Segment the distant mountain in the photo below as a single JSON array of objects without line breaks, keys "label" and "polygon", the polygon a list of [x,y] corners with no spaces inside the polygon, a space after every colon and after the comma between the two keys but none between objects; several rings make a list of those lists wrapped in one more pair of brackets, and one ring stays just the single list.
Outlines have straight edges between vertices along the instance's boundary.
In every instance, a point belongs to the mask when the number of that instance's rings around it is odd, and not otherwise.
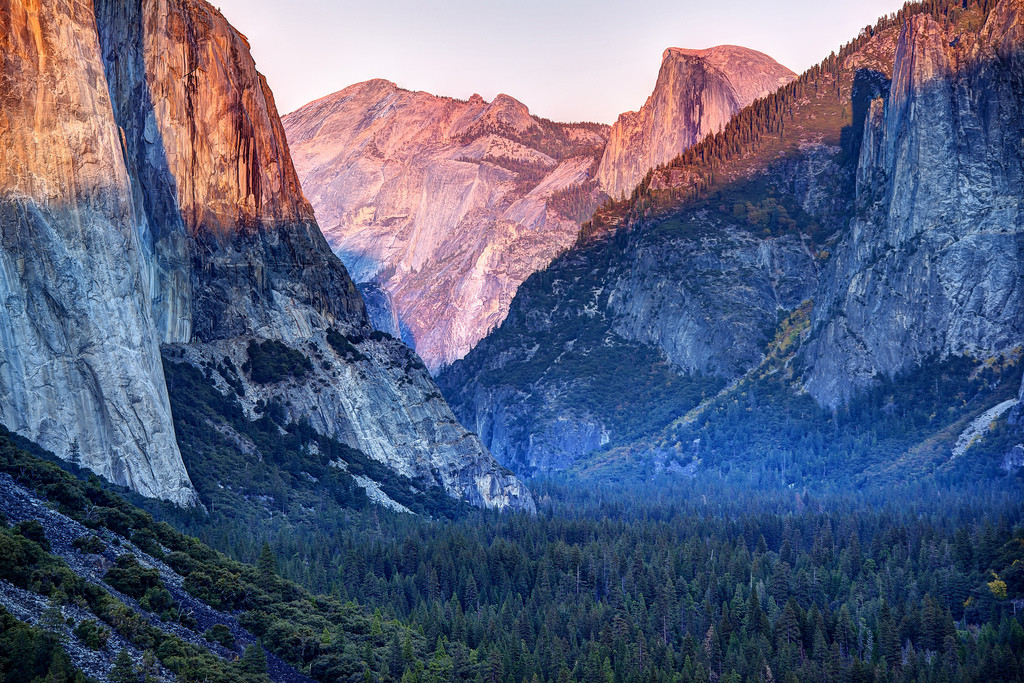
[{"label": "distant mountain", "polygon": [[434,371],[462,357],[507,315],[509,303],[521,282],[575,242],[578,227],[608,195],[628,194],[651,167],[675,157],[708,133],[720,129],[738,109],[796,77],[764,54],[738,47],[724,46],[705,50],[667,49],[655,92],[640,111],[623,114],[613,128],[594,124],[560,124],[531,116],[525,105],[503,94],[489,104],[476,95],[467,102],[405,90],[383,79],[360,83],[309,104],[283,119],[297,171],[330,244],[346,263],[370,303],[370,314],[378,328],[400,333]]},{"label": "distant mountain", "polygon": [[518,284],[575,241],[579,225],[604,198],[593,177],[608,135],[608,126],[592,124],[560,124],[532,116],[525,105],[504,94],[487,103],[477,95],[466,102],[403,89],[385,80],[374,80],[354,85],[307,105],[283,119],[300,178],[326,236],[365,292],[373,292],[370,314],[382,329],[393,329],[397,317],[399,330],[432,371],[463,356],[477,341],[503,320]]},{"label": "distant mountain", "polygon": [[741,47],[725,45],[703,50],[693,50],[674,47],[666,49],[654,91],[640,110],[621,114],[613,127],[597,173],[600,187],[613,198],[630,194],[651,168],[670,161],[709,134],[722,130],[735,113],[755,100],[774,92],[796,78],[796,74],[763,53]]},{"label": "distant mountain", "polygon": [[[293,168],[272,93],[254,65],[247,41],[212,6],[200,0],[65,3],[12,1],[3,9],[0,112],[10,131],[0,149],[0,289],[6,306],[0,324],[0,417],[6,425],[60,455],[147,495],[189,504],[197,500],[175,436],[162,361],[193,365],[252,421],[281,430],[304,428],[340,441],[424,488],[441,487],[451,495],[484,507],[533,508],[530,494],[454,417],[417,356],[398,341],[372,329],[359,292],[321,234]],[[213,457],[209,443],[188,443],[186,449],[196,457]],[[241,448],[254,463],[270,455]],[[222,436],[232,429],[217,421]]]},{"label": "distant mountain", "polygon": [[1004,0],[997,3],[932,3],[913,5],[883,21],[779,91],[741,111],[721,130],[643,180],[630,200],[599,208],[578,245],[522,285],[504,324],[437,379],[464,424],[477,431],[501,461],[521,471],[639,464],[641,470],[758,464],[768,475],[791,482],[802,477],[880,474],[899,477],[962,466],[997,474],[1006,452],[1024,440],[1018,402],[1024,320],[1021,192],[1024,85],[1024,2]]}]

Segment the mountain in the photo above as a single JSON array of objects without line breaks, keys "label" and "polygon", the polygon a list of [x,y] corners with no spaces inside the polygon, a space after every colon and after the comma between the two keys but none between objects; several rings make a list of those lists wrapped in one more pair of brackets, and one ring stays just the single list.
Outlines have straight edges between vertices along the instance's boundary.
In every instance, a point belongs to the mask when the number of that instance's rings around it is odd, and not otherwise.
[{"label": "mountain", "polygon": [[450,495],[484,506],[533,508],[529,493],[511,474],[499,467],[477,438],[460,427],[416,355],[396,340],[373,330],[357,289],[323,237],[298,183],[271,91],[253,63],[246,39],[209,5],[199,0],[113,2],[98,0],[90,7],[10,2],[3,9],[5,95],[2,112],[17,133],[0,155],[4,213],[2,286],[14,314],[0,322],[4,371],[0,384],[5,423],[53,451],[140,492],[186,504],[196,499],[174,437],[163,367],[164,363],[193,364],[253,421],[266,418],[282,429],[299,424],[339,441],[427,488],[441,485]]},{"label": "mountain", "polygon": [[373,305],[369,312],[381,329],[398,331],[433,371],[461,357],[503,318],[519,284],[574,241],[579,224],[603,199],[592,177],[608,136],[608,127],[594,124],[561,124],[532,116],[525,105],[504,94],[487,103],[479,95],[464,101],[405,90],[388,81],[372,79],[306,105],[283,119],[299,176],[327,237]]},{"label": "mountain", "polygon": [[703,50],[695,50],[672,47],[665,50],[654,91],[640,110],[621,114],[613,127],[597,172],[600,187],[610,196],[616,198],[631,193],[650,169],[670,161],[706,136],[722,130],[734,114],[757,99],[769,95],[796,78],[796,74],[762,53],[742,47],[725,45]]},{"label": "mountain", "polygon": [[463,423],[479,432],[499,460],[521,471],[615,466],[630,460],[648,468],[692,468],[755,460],[784,481],[830,472],[894,475],[972,465],[953,449],[975,419],[994,407],[992,436],[966,440],[981,462],[1014,443],[1003,425],[1020,387],[1021,309],[1020,106],[1024,93],[1020,63],[1022,2],[1003,0],[999,3],[911,5],[881,22],[785,88],[743,110],[725,128],[645,178],[629,201],[608,203],[583,227],[579,244],[522,285],[504,324],[437,379]]}]

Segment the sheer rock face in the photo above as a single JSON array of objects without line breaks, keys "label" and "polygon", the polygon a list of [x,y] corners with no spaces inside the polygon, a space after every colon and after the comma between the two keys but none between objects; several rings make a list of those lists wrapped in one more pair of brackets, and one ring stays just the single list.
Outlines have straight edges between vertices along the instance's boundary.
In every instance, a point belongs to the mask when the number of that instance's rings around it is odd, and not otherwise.
[{"label": "sheer rock face", "polygon": [[371,328],[359,293],[318,229],[310,206],[301,193],[272,95],[254,65],[245,40],[209,5],[198,0],[98,0],[82,4],[15,2],[0,6],[0,40],[4,40],[2,110],[5,146],[0,152],[3,244],[0,286],[8,308],[18,313],[0,322],[4,421],[68,457],[75,438],[82,463],[145,494],[187,502],[194,496],[175,444],[158,347],[162,341],[192,362],[217,364],[226,356],[243,364],[249,342],[274,338],[319,359],[314,371],[302,380],[250,389],[251,395],[282,402],[293,419],[308,418],[316,430],[339,438],[397,470],[480,506],[533,508],[532,498],[519,481],[497,465],[478,439],[460,427],[422,365],[408,349],[387,337],[368,343],[360,361],[338,356],[325,341],[330,326],[357,339]]},{"label": "sheer rock face", "polygon": [[[302,108],[283,119],[297,169],[330,244],[350,268],[355,280],[387,295],[404,339],[414,346],[432,371],[461,357],[504,318],[519,284],[575,241],[579,227],[571,210],[591,211],[602,198],[590,178],[607,136],[607,126],[557,124],[533,117],[522,103],[502,94],[489,104],[477,95],[465,102],[401,89],[387,81],[375,80],[354,85]],[[552,196],[569,190],[578,194],[572,207]]]},{"label": "sheer rock face", "polygon": [[930,16],[917,16],[907,23],[899,38],[890,93],[870,106],[857,176],[858,216],[825,274],[814,321],[815,337],[808,349],[808,390],[826,406],[842,403],[879,373],[893,374],[933,354],[971,353],[987,355],[1016,347],[1024,336],[1024,171],[1022,102],[1024,98],[1024,2],[1004,0],[992,13],[978,35],[948,35]]},{"label": "sheer rock face", "polygon": [[628,196],[644,177],[649,169],[669,161],[709,134],[721,130],[734,114],[757,99],[773,92],[796,78],[796,74],[762,53],[736,46],[720,46],[704,50],[670,48],[664,51],[662,64],[654,91],[640,111],[623,113],[614,125],[597,174],[602,189],[612,197]]},{"label": "sheer rock face", "polygon": [[155,331],[150,316],[142,250],[135,228],[138,223],[117,129],[113,119],[90,4],[1,0],[0,5],[0,300],[0,415],[5,424],[60,455],[145,494],[188,504],[195,496],[176,444]]},{"label": "sheer rock face", "polygon": [[142,221],[141,240],[152,248],[147,260],[153,285],[153,308],[164,342],[206,341],[262,331],[288,339],[301,339],[326,322],[359,329],[366,322],[362,302],[342,266],[331,254],[316,225],[311,207],[302,195],[271,93],[248,52],[248,44],[213,7],[196,0],[96,0],[97,23],[117,122],[124,131]]}]

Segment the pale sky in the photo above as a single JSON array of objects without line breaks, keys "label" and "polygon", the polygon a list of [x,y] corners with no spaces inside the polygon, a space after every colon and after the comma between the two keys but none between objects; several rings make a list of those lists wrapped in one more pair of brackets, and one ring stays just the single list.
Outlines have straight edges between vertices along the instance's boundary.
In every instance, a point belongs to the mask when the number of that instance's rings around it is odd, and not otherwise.
[{"label": "pale sky", "polygon": [[612,123],[619,113],[640,108],[653,87],[665,47],[705,48],[721,44],[736,44],[763,51],[798,73],[821,60],[882,15],[898,10],[903,0],[601,0],[213,0],[233,25],[249,37],[258,69],[266,75],[282,114],[357,82],[375,78],[389,79],[404,88],[465,99],[476,92],[488,100],[503,92],[525,103],[532,113],[559,121],[585,120]]}]

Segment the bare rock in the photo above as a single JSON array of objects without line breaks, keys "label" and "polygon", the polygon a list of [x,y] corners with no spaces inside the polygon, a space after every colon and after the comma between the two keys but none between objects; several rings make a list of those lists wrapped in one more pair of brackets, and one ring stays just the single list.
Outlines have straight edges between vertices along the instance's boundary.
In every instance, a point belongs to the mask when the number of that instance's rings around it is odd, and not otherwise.
[{"label": "bare rock", "polygon": [[773,92],[796,78],[796,74],[763,54],[746,48],[725,45],[703,50],[669,48],[664,51],[662,64],[654,91],[640,111],[623,113],[614,125],[597,174],[602,189],[614,198],[630,194],[651,168],[669,161],[709,134],[720,131],[735,113],[757,99]]},{"label": "bare rock", "polygon": [[6,425],[60,455],[141,493],[188,504],[195,495],[176,444],[149,301],[150,289],[145,267],[145,247],[137,234],[142,218],[135,209],[119,131],[113,117],[91,6],[83,3],[0,1],[0,183],[0,292],[4,313],[0,318],[0,418]]},{"label": "bare rock", "polygon": [[607,136],[607,126],[558,124],[531,116],[526,106],[505,94],[488,103],[476,95],[467,102],[404,90],[389,81],[374,80],[357,84],[309,104],[283,119],[299,174],[328,241],[352,271],[354,279],[387,293],[404,340],[412,344],[432,371],[461,357],[504,318],[519,284],[576,240],[578,229],[577,213],[592,211],[602,198],[591,177]]}]

